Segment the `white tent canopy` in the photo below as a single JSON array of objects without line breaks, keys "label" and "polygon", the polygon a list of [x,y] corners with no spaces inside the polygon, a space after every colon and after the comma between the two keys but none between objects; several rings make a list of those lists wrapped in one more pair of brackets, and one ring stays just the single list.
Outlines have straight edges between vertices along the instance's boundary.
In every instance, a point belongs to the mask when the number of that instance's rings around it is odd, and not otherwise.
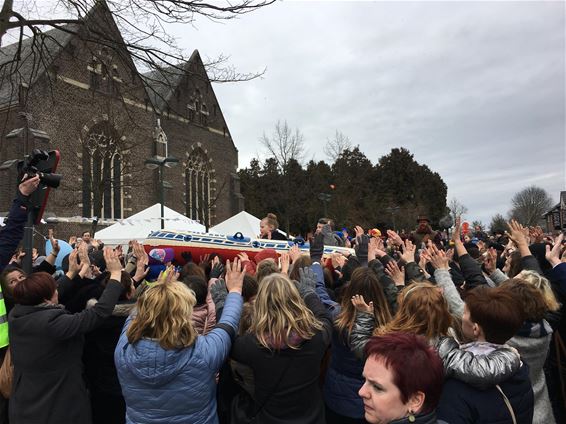
[{"label": "white tent canopy", "polygon": [[227,235],[231,236],[240,231],[244,237],[257,238],[259,233],[260,223],[261,220],[245,211],[242,211],[235,215],[209,229],[210,233]]},{"label": "white tent canopy", "polygon": [[[148,236],[150,232],[161,229],[161,204],[156,204],[152,206],[95,233],[94,238],[99,239],[107,245],[113,246],[118,245],[127,245],[130,240],[135,240],[142,241]],[[165,229],[170,230],[187,231],[206,232],[205,226],[167,207],[164,207]]]}]

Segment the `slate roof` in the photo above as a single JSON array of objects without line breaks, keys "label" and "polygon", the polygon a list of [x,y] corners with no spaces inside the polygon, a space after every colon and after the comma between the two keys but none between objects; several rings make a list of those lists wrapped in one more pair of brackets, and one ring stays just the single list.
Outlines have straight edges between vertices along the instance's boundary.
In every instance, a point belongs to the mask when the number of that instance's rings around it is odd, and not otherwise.
[{"label": "slate roof", "polygon": [[152,104],[158,110],[164,110],[167,103],[173,94],[175,89],[180,82],[185,72],[173,67],[169,67],[151,71],[140,75],[147,87],[147,93]]},{"label": "slate roof", "polygon": [[176,66],[171,66],[141,74],[143,80],[147,87],[147,92],[151,102],[157,110],[163,111],[173,95],[183,76],[187,74],[186,69],[199,53],[196,49],[187,62],[179,64]]},{"label": "slate roof", "polygon": [[[22,41],[20,52],[20,61],[15,61],[18,50],[18,42],[5,46],[0,49],[0,107],[18,103],[18,88],[21,83],[26,83],[29,87],[42,75],[52,62],[65,47],[74,35],[61,29],[52,29],[43,33],[41,45],[33,45],[33,38],[27,38]],[[71,31],[76,32],[79,26],[70,24],[63,27]]]},{"label": "slate roof", "polygon": [[[43,43],[39,46],[33,46],[33,38],[27,38],[23,40],[21,47],[20,62],[14,62],[18,47],[18,42],[0,48],[0,107],[17,104],[19,100],[18,89],[21,83],[26,83],[30,88],[50,65],[75,35],[59,29],[52,29],[43,33]],[[186,72],[186,68],[199,53],[196,49],[187,62],[176,67],[172,66],[148,72],[140,75],[146,86],[146,90],[150,101],[157,110],[163,111]],[[71,24],[64,26],[74,33],[78,31],[79,25]]]}]

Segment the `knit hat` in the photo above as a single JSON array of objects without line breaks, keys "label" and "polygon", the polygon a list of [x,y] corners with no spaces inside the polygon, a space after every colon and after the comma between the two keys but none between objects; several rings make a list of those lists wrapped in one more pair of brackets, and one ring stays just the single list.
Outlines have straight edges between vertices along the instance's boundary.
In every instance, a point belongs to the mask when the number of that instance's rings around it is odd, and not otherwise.
[{"label": "knit hat", "polygon": [[277,264],[278,260],[278,256],[279,257],[277,253],[274,249],[263,249],[263,250],[259,252],[255,255],[254,260],[256,264],[265,259],[273,259]]},{"label": "knit hat", "polygon": [[149,265],[157,264],[156,265],[160,264],[164,264],[173,260],[174,256],[174,250],[171,248],[157,248],[150,250],[149,255]]},{"label": "knit hat", "polygon": [[375,228],[369,231],[369,235],[373,237],[381,237],[381,231],[379,229]]}]

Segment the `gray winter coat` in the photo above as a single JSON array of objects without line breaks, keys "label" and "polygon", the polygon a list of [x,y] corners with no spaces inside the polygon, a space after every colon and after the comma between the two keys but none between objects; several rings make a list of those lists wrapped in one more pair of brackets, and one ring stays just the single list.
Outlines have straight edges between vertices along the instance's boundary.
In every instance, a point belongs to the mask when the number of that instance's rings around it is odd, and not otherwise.
[{"label": "gray winter coat", "polygon": [[552,336],[552,330],[547,321],[543,320],[538,323],[526,323],[519,333],[512,338],[507,343],[518,350],[522,358],[529,365],[529,373],[534,395],[534,407],[533,424],[553,424],[556,422],[554,418],[550,401],[543,368],[549,350],[549,346]]}]

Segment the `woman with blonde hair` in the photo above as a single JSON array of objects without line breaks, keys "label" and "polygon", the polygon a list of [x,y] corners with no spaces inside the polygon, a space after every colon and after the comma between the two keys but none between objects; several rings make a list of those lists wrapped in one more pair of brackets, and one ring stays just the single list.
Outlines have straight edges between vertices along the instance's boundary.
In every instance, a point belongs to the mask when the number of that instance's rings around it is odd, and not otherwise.
[{"label": "woman with blonde hair", "polygon": [[183,284],[173,280],[173,268],[168,268],[157,284],[147,289],[137,302],[137,313],[126,321],[115,352],[115,362],[126,403],[126,422],[131,423],[149,422],[156,423],[217,423],[216,402],[216,374],[227,356],[238,327],[243,302],[241,294],[244,274],[237,259],[232,266],[228,260],[226,267],[226,286],[228,291],[221,319],[214,329],[204,336],[199,336],[193,326],[191,316],[196,300],[193,292]]},{"label": "woman with blonde hair", "polygon": [[515,278],[527,282],[539,290],[542,295],[544,301],[546,306],[547,311],[554,312],[560,310],[560,305],[557,301],[549,280],[537,272],[532,270],[522,270]]},{"label": "woman with blonde hair", "polygon": [[324,406],[318,382],[321,361],[329,344],[332,323],[323,306],[315,293],[314,281],[303,278],[297,285],[285,275],[278,273],[265,277],[259,287],[254,306],[252,324],[247,333],[236,340],[231,353],[232,359],[251,368],[254,376],[253,388],[250,394],[241,394],[234,401],[232,423],[267,423],[272,424],[294,422],[300,422],[306,424],[324,424]]},{"label": "woman with blonde hair", "polygon": [[260,222],[260,239],[281,240],[287,240],[286,236],[278,230],[279,226],[278,220],[276,215],[272,213],[268,213]]}]

